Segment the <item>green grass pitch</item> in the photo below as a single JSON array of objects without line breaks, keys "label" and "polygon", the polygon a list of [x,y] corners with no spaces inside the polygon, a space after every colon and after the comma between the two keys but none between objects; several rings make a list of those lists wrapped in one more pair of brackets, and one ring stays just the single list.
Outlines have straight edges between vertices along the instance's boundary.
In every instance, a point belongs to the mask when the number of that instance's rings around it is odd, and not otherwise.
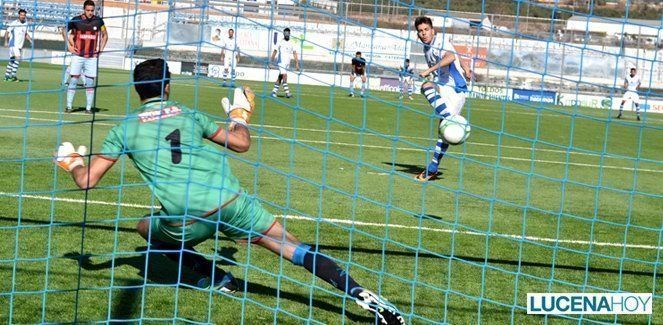
[{"label": "green grass pitch", "polygon": [[[663,323],[659,262],[663,213],[663,116],[649,113],[641,124],[628,112],[625,120],[609,120],[610,111],[469,99],[463,112],[474,128],[467,144],[451,148],[441,164],[442,178],[422,185],[412,179],[429,161],[437,125],[423,96],[400,104],[393,93],[371,92],[369,99],[351,98],[340,88],[297,86],[293,74],[290,81],[295,95],[292,99],[266,97],[274,81],[248,82],[260,96],[252,122],[252,148],[245,155],[229,153],[233,170],[249,193],[255,194],[302,241],[316,244],[348,269],[360,284],[385,296],[400,309],[411,323],[506,323],[579,322],[575,319],[527,316],[524,309],[527,292],[601,292],[617,290],[654,293],[653,315],[611,316],[584,316],[583,320],[628,323]],[[92,124],[92,115],[62,113],[66,94],[59,86],[62,67],[23,63],[19,71],[20,83],[2,83],[0,89],[0,207],[0,321],[18,323],[62,323],[116,320],[237,324],[360,323],[371,322],[369,315],[326,283],[259,248],[231,242],[222,237],[200,244],[199,250],[248,283],[245,291],[232,296],[192,289],[192,275],[185,271],[178,287],[178,267],[160,255],[144,256],[146,244],[134,230],[137,220],[157,203],[127,157],[119,160],[95,190],[78,191],[68,175],[51,164],[51,154],[63,140],[88,145],[94,153],[115,121],[138,104],[128,71],[101,69],[96,102],[99,110]],[[176,75],[171,98],[215,116],[223,116],[220,99],[231,92],[211,80]],[[79,89],[75,103],[83,107],[85,92]]]}]

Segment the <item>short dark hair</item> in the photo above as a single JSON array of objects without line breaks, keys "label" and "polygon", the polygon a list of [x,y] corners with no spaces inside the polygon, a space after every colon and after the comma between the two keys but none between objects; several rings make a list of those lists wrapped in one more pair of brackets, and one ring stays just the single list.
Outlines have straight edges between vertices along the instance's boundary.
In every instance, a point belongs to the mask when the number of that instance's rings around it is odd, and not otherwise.
[{"label": "short dark hair", "polygon": [[138,64],[134,69],[133,80],[135,88],[141,100],[155,97],[162,96],[163,90],[164,87],[169,84],[171,75],[165,60],[161,59],[151,59]]},{"label": "short dark hair", "polygon": [[233,31],[234,33],[234,29],[233,28],[229,28],[229,31]]},{"label": "short dark hair", "polygon": [[23,9],[19,9],[18,14],[21,15],[19,14],[23,13],[27,14],[27,11]]},{"label": "short dark hair", "polygon": [[411,59],[407,58],[406,57],[405,62],[409,62],[408,63],[411,61],[409,60]]},{"label": "short dark hair", "polygon": [[287,26],[284,30],[284,32],[290,32],[290,28],[287,28]]},{"label": "short dark hair", "polygon": [[92,6],[96,8],[96,6],[94,2],[95,1],[90,0],[86,0],[83,5],[84,9],[85,8],[88,6]]},{"label": "short dark hair", "polygon": [[432,27],[433,27],[432,19],[426,16],[420,16],[415,19],[415,25],[414,23],[415,30],[419,25],[423,24],[427,24]]},{"label": "short dark hair", "polygon": [[636,70],[636,68],[631,68],[630,71],[632,71]]},{"label": "short dark hair", "polygon": [[357,50],[356,55],[362,55],[362,54],[359,50],[358,52]]}]

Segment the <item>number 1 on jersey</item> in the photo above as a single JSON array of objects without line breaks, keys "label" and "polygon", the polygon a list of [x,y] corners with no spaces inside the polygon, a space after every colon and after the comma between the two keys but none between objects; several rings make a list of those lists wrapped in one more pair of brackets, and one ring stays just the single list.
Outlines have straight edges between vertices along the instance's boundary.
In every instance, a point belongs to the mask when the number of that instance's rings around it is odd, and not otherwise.
[{"label": "number 1 on jersey", "polygon": [[165,139],[170,142],[171,146],[171,157],[172,161],[174,164],[178,164],[181,162],[181,158],[182,154],[180,146],[180,131],[179,129],[175,129],[175,130],[166,136]]}]

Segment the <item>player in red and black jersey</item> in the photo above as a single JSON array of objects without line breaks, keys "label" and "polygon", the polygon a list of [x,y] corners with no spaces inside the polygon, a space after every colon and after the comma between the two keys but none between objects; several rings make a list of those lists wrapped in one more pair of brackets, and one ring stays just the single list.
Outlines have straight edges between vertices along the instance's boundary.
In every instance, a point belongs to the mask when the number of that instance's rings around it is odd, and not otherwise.
[{"label": "player in red and black jersey", "polygon": [[84,7],[84,13],[74,17],[68,22],[67,29],[68,36],[67,37],[69,51],[73,54],[71,62],[71,78],[68,86],[67,101],[67,112],[71,112],[78,79],[83,73],[85,80],[84,82],[86,90],[86,113],[92,113],[92,105],[94,98],[94,88],[97,71],[98,56],[104,49],[108,39],[108,36],[104,22],[102,18],[94,14],[96,6],[94,2],[90,0],[86,0],[83,5]]},{"label": "player in red and black jersey", "polygon": [[367,78],[365,73],[366,61],[362,56],[361,52],[356,52],[356,56],[352,60],[351,65],[352,63],[352,71],[350,77],[350,92],[349,96],[354,98],[355,82],[356,77],[360,77],[362,82],[361,87],[361,95],[363,98],[366,87]]}]

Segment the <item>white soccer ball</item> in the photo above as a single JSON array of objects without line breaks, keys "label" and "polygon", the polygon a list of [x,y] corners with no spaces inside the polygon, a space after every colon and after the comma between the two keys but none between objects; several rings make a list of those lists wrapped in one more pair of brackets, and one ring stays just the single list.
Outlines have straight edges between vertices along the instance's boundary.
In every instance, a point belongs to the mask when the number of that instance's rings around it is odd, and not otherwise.
[{"label": "white soccer ball", "polygon": [[446,118],[440,122],[439,127],[439,137],[448,143],[452,145],[457,145],[461,144],[466,141],[469,136],[470,136],[471,128],[469,124],[465,118],[460,115],[453,115]]}]

